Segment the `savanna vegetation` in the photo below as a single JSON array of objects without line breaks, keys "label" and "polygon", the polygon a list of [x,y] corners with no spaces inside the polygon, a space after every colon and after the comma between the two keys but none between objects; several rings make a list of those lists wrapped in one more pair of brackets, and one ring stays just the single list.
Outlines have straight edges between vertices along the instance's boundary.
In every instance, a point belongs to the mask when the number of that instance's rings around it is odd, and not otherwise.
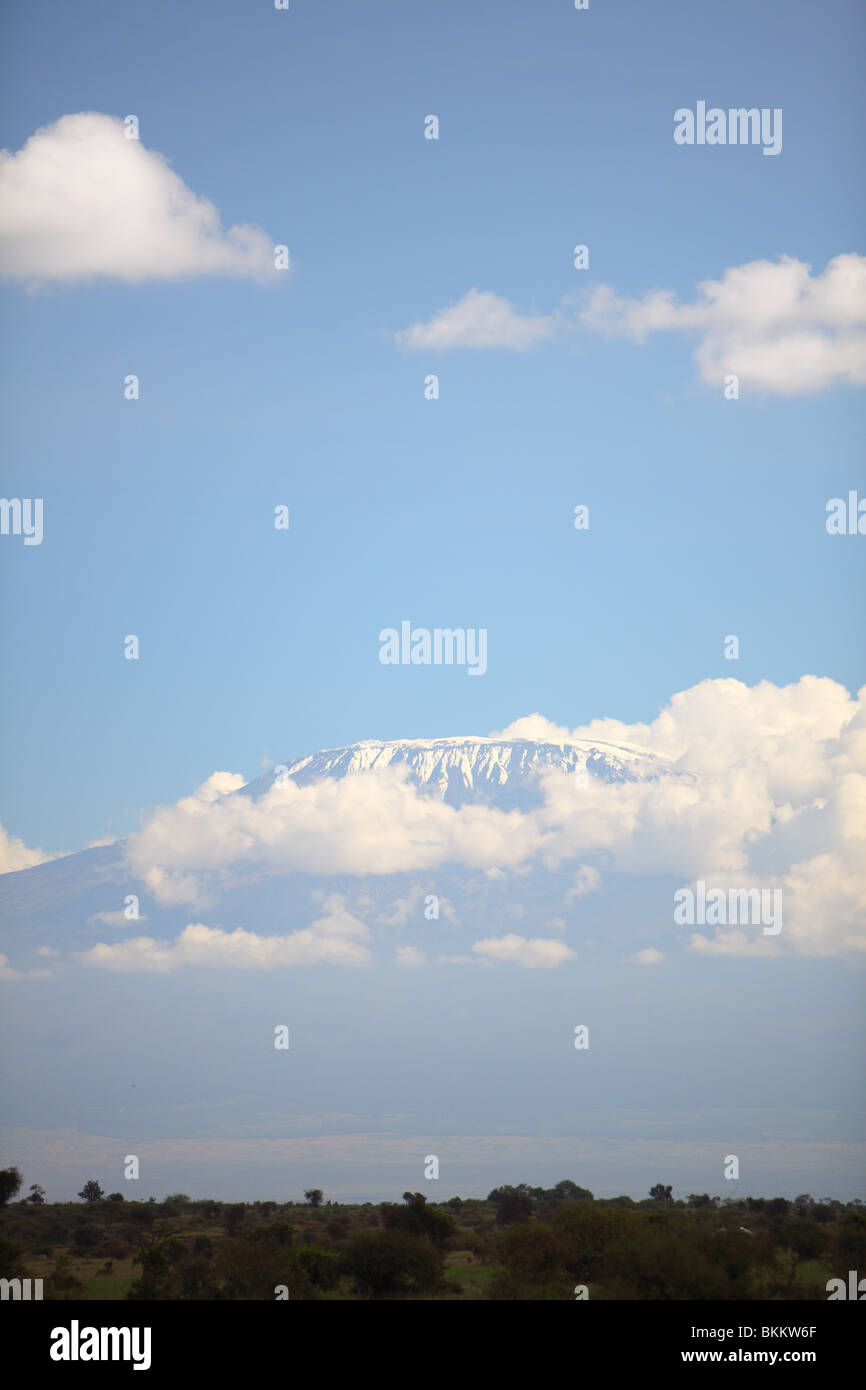
[{"label": "savanna vegetation", "polygon": [[0,1278],[41,1278],[46,1300],[184,1300],[571,1300],[581,1296],[605,1300],[826,1300],[826,1282],[853,1269],[866,1273],[866,1209],[858,1200],[845,1204],[829,1198],[721,1198],[704,1193],[676,1201],[669,1185],[654,1184],[645,1200],[600,1199],[568,1179],[549,1189],[524,1185],[497,1187],[484,1199],[454,1197],[439,1204],[407,1191],[399,1203],[335,1204],[318,1188],[307,1189],[305,1202],[225,1203],[174,1193],[162,1200],[130,1201],[119,1192],[106,1193],[96,1178],[84,1180],[78,1202],[52,1203],[36,1183],[21,1198],[22,1176],[15,1168],[0,1171]]}]

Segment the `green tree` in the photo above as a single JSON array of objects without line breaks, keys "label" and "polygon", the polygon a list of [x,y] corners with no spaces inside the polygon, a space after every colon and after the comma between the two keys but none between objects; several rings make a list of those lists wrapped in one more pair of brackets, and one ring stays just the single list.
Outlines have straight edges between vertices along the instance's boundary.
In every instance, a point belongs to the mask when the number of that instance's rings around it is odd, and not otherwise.
[{"label": "green tree", "polygon": [[73,1243],[77,1249],[82,1250],[91,1249],[99,1243],[100,1239],[100,1234],[95,1225],[89,1223],[76,1228],[73,1233]]},{"label": "green tree", "polygon": [[406,1203],[403,1207],[397,1205],[383,1204],[382,1209],[383,1224],[386,1229],[406,1231],[407,1233],[429,1238],[434,1244],[441,1245],[454,1230],[454,1218],[433,1206],[429,1206],[423,1194],[407,1194],[403,1195]]},{"label": "green tree", "polygon": [[638,1219],[637,1215],[618,1205],[580,1202],[568,1204],[560,1208],[551,1222],[552,1229],[561,1236],[567,1251],[565,1266],[569,1273],[579,1282],[590,1284],[598,1277],[602,1267],[606,1250],[619,1234],[634,1229]]},{"label": "green tree", "polygon": [[772,1217],[783,1217],[787,1216],[791,1205],[785,1198],[777,1197],[768,1201],[766,1205],[766,1211]]},{"label": "green tree", "polygon": [[784,1244],[796,1252],[800,1260],[807,1260],[819,1258],[828,1244],[828,1235],[820,1225],[803,1217],[797,1217],[786,1224],[783,1238]]},{"label": "green tree", "polygon": [[673,1202],[671,1185],[666,1186],[660,1183],[652,1187],[649,1192],[650,1198],[662,1204],[670,1204]]},{"label": "green tree", "polygon": [[441,1276],[440,1258],[431,1244],[405,1232],[397,1230],[361,1233],[349,1243],[341,1260],[341,1270],[352,1279],[356,1291],[360,1296],[373,1299],[427,1292],[436,1287]]},{"label": "green tree", "polygon": [[24,1248],[0,1235],[0,1278],[17,1278],[26,1277],[23,1264]]},{"label": "green tree", "polygon": [[558,1202],[565,1201],[590,1201],[594,1200],[592,1192],[579,1186],[570,1180],[562,1180],[553,1187],[547,1195]]},{"label": "green tree", "polygon": [[78,1195],[83,1201],[90,1203],[96,1202],[102,1200],[104,1196],[104,1192],[97,1180],[88,1180]]},{"label": "green tree", "polygon": [[20,1170],[16,1167],[0,1170],[0,1207],[6,1206],[19,1190],[23,1180]]},{"label": "green tree", "polygon": [[533,1199],[531,1191],[524,1183],[517,1186],[505,1185],[490,1191],[487,1199],[497,1207],[497,1221],[503,1225],[509,1225],[516,1221],[527,1219],[532,1213]]},{"label": "green tree", "polygon": [[840,1225],[837,1238],[837,1245],[839,1257],[844,1268],[866,1271],[866,1216],[861,1212],[852,1212],[844,1217]]},{"label": "green tree", "polygon": [[308,1300],[316,1297],[316,1291],[293,1252],[276,1243],[258,1243],[243,1239],[225,1241],[219,1252],[216,1264],[216,1275],[222,1287],[222,1297],[233,1299],[274,1301],[276,1288],[281,1285],[287,1286],[292,1300]]},{"label": "green tree", "polygon": [[232,1204],[227,1207],[223,1214],[223,1224],[229,1236],[233,1237],[237,1236],[244,1221],[246,1212],[246,1206],[243,1202],[239,1204]]},{"label": "green tree", "polygon": [[250,1234],[249,1239],[255,1243],[263,1243],[288,1247],[292,1244],[294,1229],[289,1222],[278,1222],[273,1224],[259,1226]]},{"label": "green tree", "polygon": [[310,1203],[314,1208],[318,1208],[322,1203],[324,1194],[321,1189],[314,1188],[305,1191],[304,1195],[306,1201]]},{"label": "green tree", "polygon": [[299,1248],[296,1254],[297,1263],[302,1268],[310,1282],[317,1289],[328,1290],[334,1287],[339,1276],[340,1260],[336,1254],[313,1246]]},{"label": "green tree", "polygon": [[40,1184],[32,1184],[26,1201],[31,1204],[36,1205],[40,1205],[45,1204],[45,1190]]},{"label": "green tree", "polygon": [[557,1278],[570,1282],[564,1269],[568,1255],[568,1246],[561,1231],[554,1231],[551,1227],[533,1223],[515,1226],[500,1236],[495,1246],[495,1253],[501,1263],[521,1281],[543,1285]]},{"label": "green tree", "polygon": [[606,1294],[612,1298],[653,1301],[725,1299],[732,1295],[727,1271],[720,1267],[715,1258],[702,1249],[694,1231],[679,1231],[670,1223],[652,1223],[650,1213],[633,1218],[630,1229],[609,1246],[604,1255],[601,1282]]}]

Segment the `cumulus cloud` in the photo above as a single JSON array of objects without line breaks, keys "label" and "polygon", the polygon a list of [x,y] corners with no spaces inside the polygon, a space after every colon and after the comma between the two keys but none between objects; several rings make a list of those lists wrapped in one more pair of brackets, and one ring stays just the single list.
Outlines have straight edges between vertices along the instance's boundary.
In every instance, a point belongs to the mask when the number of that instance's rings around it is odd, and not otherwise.
[{"label": "cumulus cloud", "polygon": [[479,940],[472,944],[472,951],[488,961],[511,963],[527,968],[555,968],[574,957],[574,952],[562,942],[552,939],[538,938],[528,939],[517,934],[511,933],[502,937]]},{"label": "cumulus cloud", "polygon": [[408,350],[443,351],[456,348],[501,348],[522,351],[551,338],[572,336],[580,330],[644,344],[653,333],[679,333],[696,341],[695,356],[703,381],[718,388],[728,375],[737,375],[742,386],[761,392],[794,396],[822,391],[838,384],[866,385],[866,258],[850,251],[833,257],[822,272],[813,274],[811,265],[788,255],[727,268],[719,279],[699,282],[695,301],[682,303],[671,289],[653,289],[636,298],[620,297],[610,285],[599,285],[582,297],[567,295],[553,314],[522,314],[501,296],[473,289],[455,304],[395,335],[398,343]]},{"label": "cumulus cloud", "polygon": [[99,943],[79,957],[84,965],[121,972],[143,971],[165,973],[189,966],[201,967],[264,970],[325,964],[357,966],[368,964],[370,932],[365,923],[349,911],[342,895],[334,894],[325,901],[323,914],[308,927],[286,935],[264,936],[239,928],[230,932],[197,923],[188,925],[174,942],[139,937],[113,945]]},{"label": "cumulus cloud", "polygon": [[816,392],[841,383],[866,384],[866,257],[849,252],[835,256],[821,273],[813,275],[811,265],[786,255],[775,262],[762,260],[727,269],[720,279],[700,282],[694,303],[679,303],[672,290],[654,290],[637,299],[620,298],[608,285],[597,286],[578,318],[583,327],[643,344],[652,333],[680,332],[697,338],[696,359],[704,382],[718,387],[729,374],[738,376],[742,384],[767,393],[794,395]]},{"label": "cumulus cloud", "polygon": [[653,947],[647,947],[633,955],[629,958],[634,963],[643,966],[651,966],[661,963],[664,959],[663,953]]},{"label": "cumulus cloud", "polygon": [[428,322],[418,322],[394,335],[398,344],[406,350],[438,352],[456,348],[497,348],[515,351],[524,351],[554,336],[559,326],[560,315],[522,314],[505,299],[493,293],[472,288],[460,301],[436,313]]},{"label": "cumulus cloud", "polygon": [[20,838],[9,834],[0,824],[0,874],[13,872],[47,862],[59,856],[40,849],[28,848]]},{"label": "cumulus cloud", "polygon": [[190,190],[161,153],[147,149],[139,139],[126,139],[122,120],[96,111],[67,115],[34,133],[19,152],[0,151],[0,272],[7,278],[33,283],[78,281],[101,277],[134,283],[150,280],[173,280],[202,274],[275,279],[273,240],[257,227],[246,224],[223,228],[215,204]]},{"label": "cumulus cloud", "polygon": [[159,808],[140,832],[128,840],[127,853],[131,869],[163,903],[200,903],[205,875],[221,876],[231,866],[256,865],[276,873],[292,870],[314,873],[389,874],[460,862],[477,868],[526,861],[544,840],[543,830],[530,818],[484,806],[467,806],[460,811],[432,797],[419,795],[408,779],[407,769],[398,765],[339,780],[324,780],[302,788],[290,779],[278,781],[258,800],[242,796],[212,797],[201,790],[171,807]]},{"label": "cumulus cloud", "polygon": [[[290,780],[275,784],[259,799],[219,791],[243,780],[224,774],[175,806],[159,808],[127,847],[130,867],[163,902],[193,902],[231,871],[341,873],[359,876],[428,871],[436,866],[465,865],[499,881],[504,873],[565,866],[571,877],[568,901],[600,888],[599,862],[608,873],[678,876],[684,885],[700,878],[713,887],[781,889],[784,903],[784,929],[758,947],[824,955],[866,949],[866,687],[856,699],[833,680],[809,676],[782,688],[765,681],[751,688],[734,679],[708,680],[675,695],[652,723],[629,724],[605,718],[571,730],[556,726],[557,742],[585,740],[625,745],[658,755],[669,773],[641,781],[607,782],[593,775],[581,779],[550,766],[539,773],[539,803],[525,813],[476,804],[456,808],[414,787],[402,766],[301,786]],[[380,914],[395,926],[421,910],[418,888]],[[737,951],[737,937],[720,931],[708,934],[716,951]],[[531,716],[535,737],[546,737],[545,720]]]},{"label": "cumulus cloud", "polygon": [[569,741],[572,735],[568,726],[557,724],[537,712],[530,715],[523,716],[513,721],[502,730],[495,731],[493,736],[505,739],[526,740],[556,744]]}]

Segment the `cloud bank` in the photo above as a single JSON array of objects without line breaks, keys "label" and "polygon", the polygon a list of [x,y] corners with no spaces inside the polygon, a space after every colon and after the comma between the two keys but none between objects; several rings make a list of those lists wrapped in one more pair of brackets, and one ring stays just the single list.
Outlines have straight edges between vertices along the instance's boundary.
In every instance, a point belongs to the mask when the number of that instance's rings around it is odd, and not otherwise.
[{"label": "cloud bank", "polygon": [[144,971],[169,973],[185,966],[240,969],[267,969],[325,964],[359,966],[369,963],[371,933],[365,923],[349,911],[344,898],[335,893],[324,902],[322,915],[308,927],[283,936],[262,936],[241,928],[228,932],[198,923],[188,925],[174,942],[140,937],[112,945],[101,943],[81,954],[81,964],[117,971]]},{"label": "cloud bank", "polygon": [[218,275],[275,280],[273,240],[260,229],[246,224],[223,228],[215,204],[191,191],[160,153],[148,149],[137,139],[127,139],[122,120],[93,111],[67,115],[34,133],[19,152],[0,151],[0,275],[29,283],[71,282],[100,277],[132,283],[207,275]]},{"label": "cloud bank", "polygon": [[720,279],[700,282],[693,303],[680,303],[672,289],[656,289],[636,298],[622,298],[608,285],[598,285],[584,297],[566,296],[561,309],[549,315],[522,315],[503,297],[473,289],[456,304],[394,335],[398,344],[407,350],[435,352],[463,348],[496,348],[518,352],[558,336],[573,336],[581,330],[644,345],[652,334],[676,333],[696,340],[695,358],[704,383],[719,387],[730,374],[753,391],[790,396],[815,393],[839,384],[866,385],[866,257],[847,252],[836,256],[816,275],[809,264],[785,255],[776,261],[762,260],[726,269]]},{"label": "cloud bank", "polygon": [[[610,783],[545,769],[539,774],[540,804],[530,812],[504,811],[483,804],[455,808],[415,788],[400,767],[300,786],[278,781],[259,799],[222,792],[241,782],[237,776],[216,773],[194,796],[158,810],[128,843],[129,868],[162,903],[197,904],[232,871],[386,875],[460,865],[487,872],[566,867],[575,874],[570,898],[598,891],[601,881],[593,859],[609,873],[677,875],[684,884],[701,878],[719,888],[781,887],[784,895],[784,930],[778,938],[756,940],[755,951],[831,955],[866,949],[866,687],[856,699],[834,681],[808,675],[783,688],[765,681],[751,688],[734,679],[708,680],[674,696],[651,724],[629,724],[606,718],[569,731],[537,714],[522,718],[501,733],[506,737],[601,740],[641,747],[668,759],[673,774],[649,781]],[[693,948],[735,954],[747,947],[735,934],[707,930]]]}]

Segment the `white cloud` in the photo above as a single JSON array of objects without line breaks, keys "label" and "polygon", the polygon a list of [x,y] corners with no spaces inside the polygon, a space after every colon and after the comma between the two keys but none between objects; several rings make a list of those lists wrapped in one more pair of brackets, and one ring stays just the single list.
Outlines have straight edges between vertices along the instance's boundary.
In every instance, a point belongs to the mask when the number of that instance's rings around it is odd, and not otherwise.
[{"label": "white cloud", "polygon": [[814,393],[840,383],[866,384],[866,258],[852,252],[833,257],[822,273],[813,275],[810,265],[787,255],[774,262],[762,260],[727,269],[719,280],[705,280],[698,285],[698,297],[692,304],[680,304],[671,290],[652,290],[639,299],[620,299],[608,285],[598,286],[590,295],[578,319],[585,328],[642,343],[654,332],[680,332],[697,337],[696,359],[705,383],[720,387],[726,375],[737,375],[742,385],[764,392],[791,395]]},{"label": "white cloud", "polygon": [[472,951],[490,961],[510,963],[527,968],[556,968],[576,954],[560,940],[539,938],[527,939],[513,932],[502,937],[479,940],[472,944]]},{"label": "white cloud", "polygon": [[115,945],[99,943],[79,957],[84,965],[122,972],[151,971],[166,973],[188,966],[200,967],[263,970],[324,964],[360,966],[370,961],[368,945],[371,933],[365,923],[348,911],[345,900],[340,894],[333,894],[325,901],[323,914],[308,927],[283,936],[261,936],[241,928],[228,932],[198,923],[188,925],[174,943],[141,936]]},{"label": "white cloud", "polygon": [[572,885],[566,893],[565,898],[566,906],[577,898],[600,891],[601,886],[601,876],[596,869],[588,865],[581,865]]},{"label": "white cloud", "polygon": [[21,869],[33,867],[61,856],[38,849],[29,849],[20,838],[8,834],[4,827],[0,824],[0,874],[15,872]]},{"label": "white cloud", "polygon": [[505,739],[523,739],[554,744],[563,743],[571,738],[569,727],[554,723],[538,712],[518,718],[503,729],[495,732],[493,736]]},{"label": "white cloud", "polygon": [[427,958],[424,953],[420,950],[411,946],[403,946],[397,948],[395,955],[396,964],[402,967],[413,968],[421,967],[427,965]]},{"label": "white cloud", "polygon": [[521,314],[503,297],[473,288],[457,303],[436,313],[428,322],[418,322],[395,335],[398,345],[410,351],[443,351],[455,348],[495,348],[523,351],[550,338],[556,333],[559,323],[559,315]]},{"label": "white cloud", "polygon": [[[791,396],[814,393],[842,383],[866,385],[866,258],[850,251],[833,257],[822,272],[813,275],[811,266],[788,255],[727,268],[718,279],[699,282],[694,302],[681,303],[672,289],[654,289],[637,298],[621,298],[611,286],[600,284],[582,298],[568,294],[553,314],[521,314],[506,298],[473,289],[455,304],[395,335],[398,343],[409,350],[442,351],[457,348],[503,348],[522,351],[551,338],[572,336],[581,329],[644,344],[652,333],[680,333],[696,340],[695,357],[704,382],[720,389],[726,376],[736,375],[744,389]],[[541,715],[522,720],[528,738]],[[559,726],[549,725],[551,738]]]},{"label": "white cloud", "polygon": [[405,925],[411,915],[423,920],[423,910],[418,908],[424,894],[424,890],[421,886],[415,885],[405,895],[396,899],[389,908],[379,914],[376,919],[381,925],[390,926],[400,926]]},{"label": "white cloud", "polygon": [[127,928],[148,921],[147,914],[139,914],[138,918],[129,919],[123,909],[98,911],[87,918],[87,926],[103,925]]},{"label": "white cloud", "polygon": [[[504,870],[521,875],[538,866],[567,866],[573,876],[568,899],[598,890],[600,879],[593,856],[612,873],[678,876],[684,885],[700,877],[717,887],[782,889],[785,926],[776,941],[779,949],[827,956],[866,948],[866,687],[856,699],[830,679],[807,676],[783,688],[764,681],[751,688],[734,679],[708,680],[675,695],[650,725],[603,719],[570,731],[557,726],[558,742],[585,739],[644,748],[664,759],[672,774],[642,781],[605,782],[593,776],[581,779],[550,767],[539,775],[540,804],[531,810],[503,812],[479,803],[457,808],[416,790],[400,767],[311,784],[275,783],[260,800],[218,792],[243,780],[224,773],[175,807],[161,807],[127,846],[131,869],[164,902],[194,902],[231,871],[384,874],[428,871],[438,865],[465,865],[501,882]],[[395,925],[422,909],[417,888],[381,914]],[[716,932],[714,950],[737,949],[736,938]],[[532,725],[545,737],[539,715]]]},{"label": "white cloud", "polygon": [[634,954],[630,959],[633,963],[643,966],[651,966],[661,963],[664,959],[663,953],[653,947],[648,947]]},{"label": "white cloud", "polygon": [[67,115],[34,133],[19,152],[0,151],[0,274],[30,283],[73,281],[102,277],[133,283],[210,274],[276,280],[273,240],[260,229],[246,224],[223,229],[216,206],[190,190],[162,154],[147,149],[140,140],[126,138],[122,120],[95,111]]},{"label": "white cloud", "polygon": [[391,767],[340,780],[325,780],[302,788],[290,779],[275,783],[258,801],[242,796],[213,797],[202,790],[171,807],[159,808],[140,832],[129,839],[127,851],[131,869],[163,903],[200,903],[208,875],[218,876],[233,866],[256,865],[269,872],[301,871],[315,873],[385,874],[424,870],[440,864],[462,862],[478,868],[497,863],[510,864],[528,860],[545,838],[534,820],[480,805],[459,810],[433,798],[418,795],[404,767]]}]

